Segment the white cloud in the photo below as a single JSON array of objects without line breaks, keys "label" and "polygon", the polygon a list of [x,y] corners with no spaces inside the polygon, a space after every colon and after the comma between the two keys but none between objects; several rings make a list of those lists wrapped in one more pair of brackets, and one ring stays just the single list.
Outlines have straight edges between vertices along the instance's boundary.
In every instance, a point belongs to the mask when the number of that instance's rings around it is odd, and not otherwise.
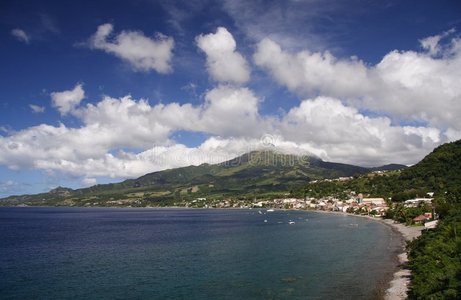
[{"label": "white cloud", "polygon": [[247,88],[235,88],[228,86],[220,86],[209,91],[205,96],[205,103],[203,106],[198,126],[192,126],[190,130],[197,130],[227,137],[238,137],[242,136],[251,137],[260,136],[264,128],[262,120],[259,115],[258,110],[259,99]]},{"label": "white cloud", "polygon": [[41,113],[45,112],[45,108],[46,107],[33,104],[30,104],[29,106],[33,113]]},{"label": "white cloud", "polygon": [[30,36],[23,30],[18,28],[14,28],[16,29],[11,30],[11,35],[12,35],[17,39],[20,41],[25,43],[28,44],[30,43]]},{"label": "white cloud", "polygon": [[[254,55],[255,63],[270,72],[276,81],[300,95],[311,96],[319,94],[339,98],[354,106],[377,113],[384,113],[390,115],[397,121],[412,122],[421,122],[437,128],[461,131],[461,119],[457,117],[461,114],[461,40],[457,38],[452,38],[449,44],[442,47],[438,44],[441,39],[437,38],[431,42],[423,42],[427,51],[419,53],[412,51],[393,51],[389,53],[375,66],[369,66],[356,59],[339,59],[326,52],[310,52],[306,50],[296,53],[291,53],[282,49],[278,44],[269,39],[265,39],[260,42]],[[438,57],[432,56],[438,52]]]},{"label": "white cloud", "polygon": [[[175,103],[150,105],[145,99],[134,100],[130,97],[115,98],[105,97],[97,103],[79,107],[66,110],[81,120],[82,125],[77,128],[68,127],[63,124],[53,126],[44,124],[28,128],[0,138],[0,164],[13,169],[36,168],[41,170],[62,172],[67,174],[89,178],[100,176],[125,177],[135,177],[151,171],[197,163],[222,161],[230,158],[235,154],[241,154],[247,147],[246,139],[258,140],[264,124],[258,113],[258,100],[249,89],[221,86],[207,92],[204,105],[194,106],[187,104],[182,105]],[[170,135],[178,130],[201,132],[215,135],[198,148],[190,148],[176,144],[170,140]],[[235,137],[243,136],[237,144]]]},{"label": "white cloud", "polygon": [[[322,97],[304,100],[280,119],[261,116],[258,110],[259,101],[250,89],[220,86],[205,94],[205,104],[197,106],[176,103],[151,105],[145,100],[135,100],[128,96],[120,99],[105,97],[97,103],[75,108],[72,112],[82,123],[81,127],[53,126],[44,124],[32,127],[0,137],[0,164],[15,170],[32,168],[52,172],[59,172],[73,176],[82,176],[89,185],[90,179],[105,176],[120,178],[136,177],[149,172],[194,164],[222,162],[249,151],[268,147],[278,149],[284,152],[302,154],[312,153],[326,160],[367,165],[374,165],[392,162],[403,163],[415,163],[437,145],[445,141],[446,137],[437,128],[430,128],[392,125],[388,118],[363,116],[356,108],[343,105],[338,99]],[[211,136],[198,147],[187,147],[171,140],[170,135],[179,130],[207,133]]]},{"label": "white cloud", "polygon": [[207,68],[213,80],[220,82],[228,82],[241,84],[247,82],[250,78],[250,72],[249,67],[244,57],[236,51],[236,43],[231,33],[224,27],[219,27],[216,32],[204,35],[200,35],[195,38],[198,46],[207,56]]},{"label": "white cloud", "polygon": [[281,134],[285,140],[291,141],[298,145],[307,145],[312,149],[318,149],[323,150],[318,155],[325,160],[342,162],[368,166],[383,164],[394,162],[409,164],[416,162],[445,139],[439,130],[434,128],[403,126],[392,125],[391,120],[384,117],[368,117],[362,114],[355,108],[343,105],[338,99],[323,97],[316,97],[318,98],[305,100],[297,107],[292,108],[282,120],[279,126]]},{"label": "white cloud", "polygon": [[86,177],[82,179],[82,182],[83,186],[87,186],[86,187],[95,185],[97,184],[97,180],[96,178]]},{"label": "white cloud", "polygon": [[80,103],[84,99],[85,95],[84,91],[81,84],[77,84],[72,90],[51,93],[52,105],[57,108],[61,115],[65,115],[73,111]]},{"label": "white cloud", "polygon": [[113,25],[108,23],[99,26],[96,33],[89,39],[90,47],[101,50],[114,55],[130,63],[134,70],[147,72],[153,70],[163,74],[172,72],[171,61],[173,55],[174,39],[158,33],[155,38],[146,37],[142,32],[132,31],[123,31],[117,35],[111,40],[108,40],[113,30]]},{"label": "white cloud", "polygon": [[[362,105],[373,110],[388,112],[400,119],[421,120],[431,125],[444,128],[451,127],[461,131],[461,121],[458,117],[461,113],[461,50],[447,57],[435,58],[431,57],[429,53],[403,52],[393,51],[385,56],[382,60],[373,70],[374,74],[382,83],[375,86],[372,92],[365,100]],[[454,45],[461,44],[460,40],[454,40]]]},{"label": "white cloud", "polygon": [[80,117],[85,125],[78,133],[81,140],[93,133],[98,135],[98,144],[104,149],[113,149],[126,147],[141,148],[149,147],[153,144],[168,144],[170,135],[173,129],[181,128],[184,125],[180,122],[186,115],[195,115],[194,110],[191,106],[187,104],[183,106],[173,103],[166,105],[160,104],[152,106],[145,100],[134,100],[129,96],[118,99],[106,97],[96,104],[89,104],[85,107],[81,108],[76,114]]},{"label": "white cloud", "polygon": [[367,69],[363,63],[355,59],[345,60],[338,60],[333,55],[328,52],[320,53],[312,53],[306,50],[293,54],[286,52],[275,42],[269,39],[263,39],[258,45],[254,57],[255,63],[260,66],[270,71],[276,80],[280,83],[287,86],[291,90],[299,92],[301,94],[314,94],[327,92],[333,96],[349,97],[359,94],[364,94],[367,90],[367,85],[362,83],[367,80]]}]

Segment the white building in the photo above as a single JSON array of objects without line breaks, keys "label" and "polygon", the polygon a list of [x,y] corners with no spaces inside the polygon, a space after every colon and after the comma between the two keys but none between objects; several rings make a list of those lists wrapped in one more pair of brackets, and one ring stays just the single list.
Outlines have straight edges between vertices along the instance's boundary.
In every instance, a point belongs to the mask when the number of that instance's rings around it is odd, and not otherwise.
[{"label": "white building", "polygon": [[432,203],[433,198],[417,198],[413,199],[410,199],[405,201],[404,204],[406,207],[414,207],[418,206],[418,205],[423,203],[430,204]]},{"label": "white building", "polygon": [[383,205],[385,204],[385,200],[382,198],[363,198],[362,201],[363,204],[370,204],[379,205]]}]

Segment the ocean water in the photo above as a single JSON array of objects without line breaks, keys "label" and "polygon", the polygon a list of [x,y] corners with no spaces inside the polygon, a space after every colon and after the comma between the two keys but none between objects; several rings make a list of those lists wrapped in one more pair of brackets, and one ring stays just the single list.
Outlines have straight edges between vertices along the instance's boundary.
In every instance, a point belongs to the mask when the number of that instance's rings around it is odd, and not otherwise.
[{"label": "ocean water", "polygon": [[373,299],[376,295],[376,287],[385,282],[395,266],[395,252],[399,249],[400,239],[388,226],[367,219],[341,215],[294,211],[238,210],[158,209],[63,208],[0,208],[0,299]]}]

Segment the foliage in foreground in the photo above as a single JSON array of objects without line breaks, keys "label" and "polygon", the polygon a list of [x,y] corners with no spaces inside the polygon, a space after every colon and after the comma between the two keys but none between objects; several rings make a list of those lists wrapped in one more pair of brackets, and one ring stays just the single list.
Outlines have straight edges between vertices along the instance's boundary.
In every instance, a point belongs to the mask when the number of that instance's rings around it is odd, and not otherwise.
[{"label": "foliage in foreground", "polygon": [[409,244],[410,251],[409,262],[409,266],[412,271],[411,285],[408,299],[461,299],[461,211],[459,206],[453,208],[448,215],[439,224],[436,229],[428,231],[419,238]]}]

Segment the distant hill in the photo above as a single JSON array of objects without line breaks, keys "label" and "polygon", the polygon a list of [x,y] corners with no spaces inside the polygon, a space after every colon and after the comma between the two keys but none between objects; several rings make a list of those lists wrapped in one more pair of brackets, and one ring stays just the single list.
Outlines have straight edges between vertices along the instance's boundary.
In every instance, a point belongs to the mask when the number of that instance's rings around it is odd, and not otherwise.
[{"label": "distant hill", "polygon": [[[98,185],[87,188],[74,190],[60,187],[49,192],[35,195],[12,196],[0,200],[1,205],[16,205],[20,204],[35,205],[119,206],[170,205],[176,201],[189,200],[206,197],[219,199],[228,198],[251,199],[255,198],[274,197],[278,195],[285,195],[296,186],[303,186],[313,180],[351,176],[366,173],[377,170],[387,170],[389,166],[372,169],[346,164],[327,162],[315,157],[283,154],[272,151],[254,151],[225,162],[213,165],[205,164],[198,166],[190,166],[150,173],[135,179],[131,179],[118,183]],[[406,168],[402,165],[391,165],[395,168]]]},{"label": "distant hill", "polygon": [[408,168],[408,166],[400,164],[388,164],[383,166],[370,168],[370,170],[375,171],[390,171],[403,170]]}]

